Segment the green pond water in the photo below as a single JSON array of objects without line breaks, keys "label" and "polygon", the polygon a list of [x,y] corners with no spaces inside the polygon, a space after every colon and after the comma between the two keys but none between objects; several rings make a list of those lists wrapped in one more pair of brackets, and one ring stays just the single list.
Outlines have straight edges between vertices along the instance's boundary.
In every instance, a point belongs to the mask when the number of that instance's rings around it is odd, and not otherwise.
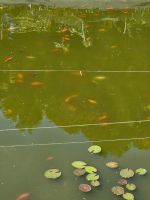
[{"label": "green pond water", "polygon": [[[113,170],[106,167],[105,163],[109,161],[117,161],[121,168],[130,168],[134,170],[141,167],[147,169],[147,175],[141,177],[137,175],[128,181],[136,184],[137,190],[133,193],[136,200],[149,200],[150,170],[150,118],[150,47],[150,9],[144,8],[114,10],[109,7],[105,10],[96,9],[92,10],[84,9],[59,9],[42,6],[22,5],[14,6],[0,6],[0,159],[0,199],[7,200],[15,200],[21,193],[30,193],[29,200],[96,200],[100,199],[109,200],[122,199],[122,197],[117,197],[111,192],[111,188],[116,185],[120,177],[118,169]],[[83,178],[74,177],[71,163],[76,160],[84,161],[98,169],[100,176],[101,186],[86,194],[79,191],[78,187],[82,183],[89,183]],[[44,176],[44,172],[52,168],[59,168],[63,175],[57,180],[47,180]],[[100,145],[102,149],[101,153],[97,155],[89,154],[88,147],[94,144]],[[48,160],[50,156],[54,156],[52,160]]]}]

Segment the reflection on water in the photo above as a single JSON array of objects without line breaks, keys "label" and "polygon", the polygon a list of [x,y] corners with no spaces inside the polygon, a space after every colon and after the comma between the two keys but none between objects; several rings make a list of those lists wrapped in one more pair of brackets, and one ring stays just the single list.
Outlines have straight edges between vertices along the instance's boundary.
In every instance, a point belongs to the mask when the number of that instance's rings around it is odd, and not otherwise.
[{"label": "reflection on water", "polygon": [[[40,126],[43,120],[47,119],[49,122],[48,127],[51,121],[52,122],[59,126],[91,124],[105,123],[123,121],[144,120],[149,119],[150,115],[149,106],[150,99],[149,90],[149,74],[126,74],[120,73],[119,75],[114,73],[88,73],[83,71],[81,76],[80,71],[72,72],[17,72],[1,72],[0,93],[1,97],[0,106],[1,110],[6,118],[13,122],[16,128],[32,128]],[[134,138],[149,137],[149,123],[138,124],[122,124],[110,125],[104,124],[97,126],[92,126],[64,128],[65,131],[70,134],[76,134],[82,132],[88,140],[92,141],[97,140],[125,138]],[[106,148],[106,149],[119,154],[127,149],[131,147],[131,142],[125,141],[121,147],[119,142],[108,146],[108,143],[103,144]],[[150,142],[146,140],[142,140],[140,141],[132,141],[133,145],[142,148],[150,148]]]},{"label": "reflection on water", "polygon": [[[10,6],[0,10],[1,22],[0,30],[1,36],[1,44],[0,48],[1,52],[0,59],[0,68],[3,69],[79,69],[118,70],[148,70],[150,61],[149,54],[149,44],[150,17],[149,8],[141,9],[140,8],[132,9],[115,10],[109,9],[105,11],[97,9],[92,10],[84,9],[51,9],[47,7],[39,6],[34,6],[30,7],[26,6],[20,6],[16,7]],[[11,56],[13,60],[7,59]]]}]

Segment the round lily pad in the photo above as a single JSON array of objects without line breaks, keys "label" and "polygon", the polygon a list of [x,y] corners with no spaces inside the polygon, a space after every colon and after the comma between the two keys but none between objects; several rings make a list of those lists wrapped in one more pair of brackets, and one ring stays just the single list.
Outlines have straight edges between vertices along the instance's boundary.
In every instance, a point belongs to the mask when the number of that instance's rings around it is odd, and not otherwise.
[{"label": "round lily pad", "polygon": [[97,180],[93,180],[92,182],[91,180],[91,184],[93,187],[97,187],[100,186],[100,182]]},{"label": "round lily pad", "polygon": [[130,178],[134,176],[134,171],[131,169],[125,168],[127,169],[122,169],[120,172],[120,176],[122,176],[124,178]]},{"label": "round lily pad", "polygon": [[136,173],[139,175],[145,175],[147,172],[147,170],[143,168],[140,168],[136,170]]},{"label": "round lily pad", "polygon": [[56,179],[60,177],[61,175],[61,171],[60,173],[59,169],[50,169],[46,171],[45,170],[44,176],[49,179]]},{"label": "round lily pad", "polygon": [[131,191],[134,191],[136,189],[136,185],[132,183],[128,183],[126,186],[127,189]]},{"label": "round lily pad", "polygon": [[113,194],[117,195],[118,196],[119,196],[123,194],[124,194],[124,188],[119,186],[114,186],[111,190]]},{"label": "round lily pad", "polygon": [[118,168],[119,164],[117,162],[111,161],[112,162],[108,162],[107,161],[106,166],[113,169]]},{"label": "round lily pad", "polygon": [[74,175],[80,177],[78,176],[82,176],[86,173],[85,169],[75,169],[73,172]]},{"label": "round lily pad", "polygon": [[95,167],[91,166],[86,166],[85,169],[86,172],[89,173],[93,173],[97,172],[97,169]]},{"label": "round lily pad", "polygon": [[130,193],[124,193],[123,196],[124,199],[127,200],[134,200],[134,195]]},{"label": "round lily pad", "polygon": [[101,152],[101,147],[97,145],[94,145],[90,147],[89,146],[88,151],[93,154],[97,154],[97,153]]},{"label": "round lily pad", "polygon": [[79,190],[86,193],[91,191],[91,186],[87,184],[80,184],[79,186]]},{"label": "round lily pad", "polygon": [[99,179],[99,175],[95,174],[97,173],[91,173],[93,174],[88,174],[86,177],[87,180],[90,181],[98,180]]},{"label": "round lily pad", "polygon": [[125,179],[120,179],[118,182],[118,184],[123,186],[127,184],[129,182]]},{"label": "round lily pad", "polygon": [[81,161],[74,161],[73,163],[72,161],[72,166],[76,168],[81,169],[85,168],[85,167],[87,164],[85,162]]}]

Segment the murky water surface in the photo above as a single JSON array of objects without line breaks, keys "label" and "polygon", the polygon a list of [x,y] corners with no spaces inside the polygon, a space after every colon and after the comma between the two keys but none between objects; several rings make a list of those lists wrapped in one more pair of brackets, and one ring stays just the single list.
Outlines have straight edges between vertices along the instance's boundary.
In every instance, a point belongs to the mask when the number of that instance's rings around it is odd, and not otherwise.
[{"label": "murky water surface", "polygon": [[[60,199],[67,200],[93,200],[102,199],[106,200],[121,199],[111,193],[111,188],[117,184],[118,179],[120,179],[119,170],[110,170],[104,164],[109,161],[117,161],[121,168],[131,168],[135,170],[142,167],[148,169],[148,174],[141,177],[137,175],[129,181],[137,185],[137,190],[133,193],[137,200],[149,200],[150,168],[150,121],[150,73],[150,50],[149,46],[150,26],[150,10],[145,8],[114,10],[109,6],[106,10],[64,9],[54,9],[44,6],[37,6],[28,5],[24,6],[0,6],[0,158],[0,195],[3,200],[15,200],[19,194],[30,193],[29,200],[56,200]],[[71,164],[74,160],[82,160],[98,169],[100,174],[101,186],[86,195],[78,190],[79,184],[88,182],[84,178],[75,178]],[[62,177],[55,181],[47,180],[43,175],[45,171],[52,168],[59,168],[62,172]],[[91,155],[87,149],[92,143],[102,146],[102,152],[97,155]],[[51,155],[53,159],[49,160]]]}]

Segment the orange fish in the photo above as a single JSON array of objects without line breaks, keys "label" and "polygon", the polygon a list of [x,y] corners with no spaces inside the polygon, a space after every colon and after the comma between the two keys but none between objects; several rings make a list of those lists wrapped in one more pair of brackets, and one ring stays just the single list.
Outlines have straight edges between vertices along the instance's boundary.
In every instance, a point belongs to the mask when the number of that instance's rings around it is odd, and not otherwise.
[{"label": "orange fish", "polygon": [[48,156],[47,160],[49,160],[49,161],[54,159],[54,157],[52,156]]},{"label": "orange fish", "polygon": [[70,31],[67,29],[69,28],[64,27],[61,31],[63,33]]},{"label": "orange fish", "polygon": [[6,63],[12,61],[13,57],[11,56],[7,57],[6,57],[4,61]]},{"label": "orange fish", "polygon": [[20,79],[23,79],[24,77],[23,73],[20,72],[15,75]]},{"label": "orange fish", "polygon": [[118,48],[118,46],[116,45],[112,45],[111,48],[112,49]]},{"label": "orange fish", "polygon": [[97,104],[96,100],[90,99],[88,99],[88,102],[92,104]]},{"label": "orange fish", "polygon": [[20,194],[16,199],[17,200],[21,200],[26,199],[30,197],[30,194],[28,193],[22,193],[24,194]]},{"label": "orange fish", "polygon": [[104,121],[108,119],[108,115],[107,114],[103,114],[98,117],[98,121]]},{"label": "orange fish", "polygon": [[63,39],[69,41],[70,39],[70,35],[65,35],[64,34]]},{"label": "orange fish", "polygon": [[45,84],[43,82],[39,81],[35,81],[31,82],[31,85],[34,86],[43,86]]},{"label": "orange fish", "polygon": [[72,99],[78,96],[79,95],[76,94],[69,96],[65,98],[65,102],[68,102]]}]

